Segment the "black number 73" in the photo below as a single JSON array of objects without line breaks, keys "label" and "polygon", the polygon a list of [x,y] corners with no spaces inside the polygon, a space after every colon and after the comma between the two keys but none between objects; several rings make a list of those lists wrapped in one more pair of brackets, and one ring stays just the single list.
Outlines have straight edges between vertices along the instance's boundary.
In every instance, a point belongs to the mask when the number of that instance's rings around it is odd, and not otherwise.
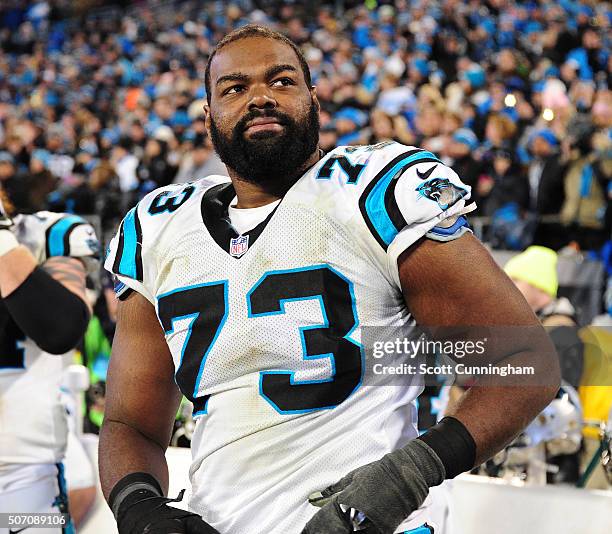
[{"label": "black number 73", "polygon": [[[304,360],[331,358],[332,375],[327,379],[302,381],[294,380],[294,372],[289,370],[261,371],[259,389],[262,396],[280,413],[303,413],[315,410],[334,408],[349,397],[361,384],[363,365],[363,348],[349,337],[358,326],[358,321],[352,283],[328,264],[283,271],[272,271],[264,274],[246,295],[249,318],[285,314],[285,302],[317,299],[320,303],[325,324],[299,328]],[[183,345],[176,380],[182,392],[194,405],[194,415],[206,414],[209,395],[198,396],[202,374],[208,356],[228,317],[228,281],[222,281],[181,288],[158,296],[158,315],[166,335],[173,333],[175,320],[190,319],[187,336]]]}]

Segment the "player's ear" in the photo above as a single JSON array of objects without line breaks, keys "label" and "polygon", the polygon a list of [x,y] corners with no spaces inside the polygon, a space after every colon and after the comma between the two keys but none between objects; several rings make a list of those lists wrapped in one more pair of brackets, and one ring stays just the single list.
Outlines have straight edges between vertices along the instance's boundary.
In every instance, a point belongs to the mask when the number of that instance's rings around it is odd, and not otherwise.
[{"label": "player's ear", "polygon": [[205,125],[206,130],[209,137],[210,139],[210,107],[208,103],[204,103],[203,108],[204,113]]},{"label": "player's ear", "polygon": [[318,113],[321,109],[320,104],[318,100],[316,86],[312,85],[314,86],[311,86],[310,91],[311,97],[314,103],[317,108]]}]

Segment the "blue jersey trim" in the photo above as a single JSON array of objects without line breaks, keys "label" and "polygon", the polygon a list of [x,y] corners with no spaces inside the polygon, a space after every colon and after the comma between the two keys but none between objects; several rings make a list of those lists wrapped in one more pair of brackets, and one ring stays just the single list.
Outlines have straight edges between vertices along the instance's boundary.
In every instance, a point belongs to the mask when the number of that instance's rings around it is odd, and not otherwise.
[{"label": "blue jersey trim", "polygon": [[430,527],[426,525],[422,525],[422,526],[412,529],[408,531],[405,531],[401,534],[432,534],[434,530]]},{"label": "blue jersey trim", "polygon": [[460,229],[464,227],[468,227],[469,225],[467,220],[464,216],[460,216],[453,225],[447,228],[435,226],[430,231],[432,233],[445,236],[449,236],[454,234]]},{"label": "blue jersey trim", "polygon": [[143,281],[143,273],[141,251],[142,232],[141,231],[137,213],[136,214],[137,207],[133,207],[128,213],[123,220],[121,231],[121,242],[117,252],[120,258],[116,273],[139,281]]},{"label": "blue jersey trim", "polygon": [[124,238],[124,246],[119,266],[119,273],[134,279],[136,276],[136,268],[135,255],[137,243],[136,235],[135,214],[135,208],[132,208],[125,217],[123,226]]},{"label": "blue jersey trim", "polygon": [[86,223],[81,217],[75,216],[68,216],[61,219],[49,228],[48,241],[48,257],[59,256],[65,256],[69,255],[69,251],[65,245],[65,238],[72,227]]},{"label": "blue jersey trim", "polygon": [[376,184],[370,192],[365,201],[365,210],[375,230],[386,245],[390,244],[401,229],[396,227],[387,211],[385,204],[385,194],[392,180],[403,167],[425,159],[429,161],[435,160],[439,162],[435,155],[427,151],[422,151],[407,157],[396,164],[390,169],[386,173]]},{"label": "blue jersey trim", "polygon": [[[59,492],[54,501],[52,506],[57,507],[60,513],[69,514],[68,492],[65,477],[65,472],[63,463],[57,463],[56,466],[58,470],[57,479]],[[75,528],[71,518],[68,514],[68,521],[62,528],[62,534],[75,534]]]},{"label": "blue jersey trim", "polygon": [[126,284],[118,280],[114,286],[114,290],[116,294],[119,294],[127,287]]}]

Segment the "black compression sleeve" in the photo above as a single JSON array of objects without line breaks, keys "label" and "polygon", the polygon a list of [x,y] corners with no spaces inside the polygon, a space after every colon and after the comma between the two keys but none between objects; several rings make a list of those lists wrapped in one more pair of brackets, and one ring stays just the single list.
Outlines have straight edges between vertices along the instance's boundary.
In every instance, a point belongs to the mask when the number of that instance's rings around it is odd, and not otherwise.
[{"label": "black compression sleeve", "polygon": [[476,445],[472,436],[463,424],[455,418],[451,417],[444,417],[441,421],[432,427],[423,434],[417,438],[426,443],[439,457],[445,468],[447,479],[453,478],[458,475],[473,468],[476,455]]},{"label": "black compression sleeve", "polygon": [[41,268],[37,267],[16,290],[6,297],[4,301],[9,313],[22,332],[36,343],[42,350],[54,354],[62,354],[76,347],[86,330],[89,319],[89,311],[84,301],[53,278]]}]

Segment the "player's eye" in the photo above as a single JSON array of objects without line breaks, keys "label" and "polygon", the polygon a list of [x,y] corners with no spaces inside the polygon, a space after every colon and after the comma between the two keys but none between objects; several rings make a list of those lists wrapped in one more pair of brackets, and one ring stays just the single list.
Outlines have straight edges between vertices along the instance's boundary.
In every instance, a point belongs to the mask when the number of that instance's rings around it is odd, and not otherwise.
[{"label": "player's eye", "polygon": [[273,81],[272,86],[277,87],[282,87],[292,85],[294,85],[294,81],[290,78],[286,77],[282,77],[277,79]]},{"label": "player's eye", "polygon": [[244,85],[242,85],[236,84],[238,85],[233,85],[225,90],[224,90],[222,94],[224,95],[233,94],[237,94],[243,91],[244,89]]}]

